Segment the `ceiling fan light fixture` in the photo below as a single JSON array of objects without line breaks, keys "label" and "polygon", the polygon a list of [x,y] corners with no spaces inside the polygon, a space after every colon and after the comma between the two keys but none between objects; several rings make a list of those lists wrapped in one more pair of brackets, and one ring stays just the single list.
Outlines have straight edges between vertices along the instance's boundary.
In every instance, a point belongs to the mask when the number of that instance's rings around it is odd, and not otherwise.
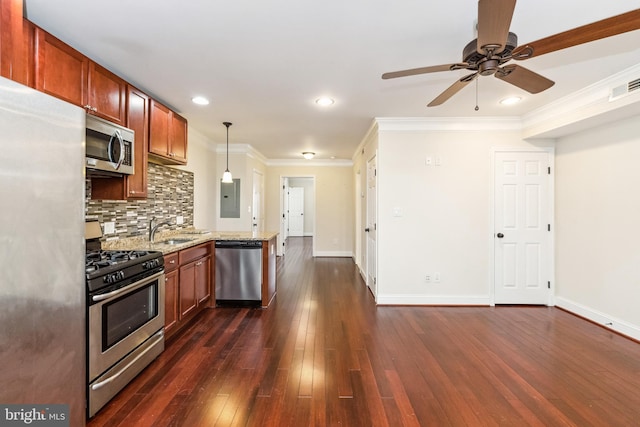
[{"label": "ceiling fan light fixture", "polygon": [[306,151],[308,152],[303,152],[302,154],[305,159],[310,160],[314,158],[315,154],[314,152],[310,152]]},{"label": "ceiling fan light fixture", "polygon": [[332,98],[324,96],[317,99],[316,99],[315,103],[320,106],[329,106],[334,104],[335,102]]},{"label": "ceiling fan light fixture", "polygon": [[501,100],[500,103],[500,104],[508,106],[517,104],[519,102],[523,99],[522,98],[518,96],[511,96],[513,97],[508,97]]},{"label": "ceiling fan light fixture", "polygon": [[210,103],[208,99],[202,96],[196,96],[192,98],[192,102],[195,104],[205,106],[203,105],[207,105]]}]

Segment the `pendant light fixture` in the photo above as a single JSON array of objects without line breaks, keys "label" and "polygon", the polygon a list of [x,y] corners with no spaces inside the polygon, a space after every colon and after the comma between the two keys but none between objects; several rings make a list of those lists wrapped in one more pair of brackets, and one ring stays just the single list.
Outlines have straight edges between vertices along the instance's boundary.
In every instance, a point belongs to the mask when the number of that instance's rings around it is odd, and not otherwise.
[{"label": "pendant light fixture", "polygon": [[226,169],[224,173],[223,172],[222,181],[224,183],[233,183],[232,175],[229,169],[229,127],[233,124],[230,122],[223,122],[223,125],[225,125],[227,129],[226,146]]}]

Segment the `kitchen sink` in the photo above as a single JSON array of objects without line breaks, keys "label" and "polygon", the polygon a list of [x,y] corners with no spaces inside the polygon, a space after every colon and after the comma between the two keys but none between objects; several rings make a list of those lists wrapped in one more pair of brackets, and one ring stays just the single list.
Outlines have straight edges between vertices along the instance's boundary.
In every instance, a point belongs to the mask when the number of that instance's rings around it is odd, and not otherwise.
[{"label": "kitchen sink", "polygon": [[163,241],[158,242],[158,243],[170,245],[177,245],[190,242],[195,239],[183,238],[176,238],[172,239],[168,239]]}]

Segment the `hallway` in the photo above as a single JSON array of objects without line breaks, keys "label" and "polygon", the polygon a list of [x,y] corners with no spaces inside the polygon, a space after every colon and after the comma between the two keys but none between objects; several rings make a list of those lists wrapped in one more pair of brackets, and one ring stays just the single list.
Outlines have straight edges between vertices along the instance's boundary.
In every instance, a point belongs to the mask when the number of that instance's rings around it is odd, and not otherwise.
[{"label": "hallway", "polygon": [[93,419],[89,426],[351,426],[460,426],[523,425],[630,426],[640,421],[640,345],[561,310],[547,307],[377,307],[350,258],[311,258],[311,238],[290,238],[286,257],[278,259],[276,298],[268,309],[222,308],[207,310],[188,329],[167,343],[166,351]]}]

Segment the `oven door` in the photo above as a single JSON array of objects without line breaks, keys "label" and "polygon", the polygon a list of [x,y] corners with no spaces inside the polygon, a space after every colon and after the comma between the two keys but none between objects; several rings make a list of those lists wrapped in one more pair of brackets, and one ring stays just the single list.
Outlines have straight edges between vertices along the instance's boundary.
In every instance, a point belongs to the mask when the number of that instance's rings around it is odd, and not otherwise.
[{"label": "oven door", "polygon": [[91,302],[88,315],[88,333],[89,355],[88,366],[90,382],[114,365],[164,327],[164,317],[165,281],[164,270],[123,288],[104,294],[91,295]]}]

